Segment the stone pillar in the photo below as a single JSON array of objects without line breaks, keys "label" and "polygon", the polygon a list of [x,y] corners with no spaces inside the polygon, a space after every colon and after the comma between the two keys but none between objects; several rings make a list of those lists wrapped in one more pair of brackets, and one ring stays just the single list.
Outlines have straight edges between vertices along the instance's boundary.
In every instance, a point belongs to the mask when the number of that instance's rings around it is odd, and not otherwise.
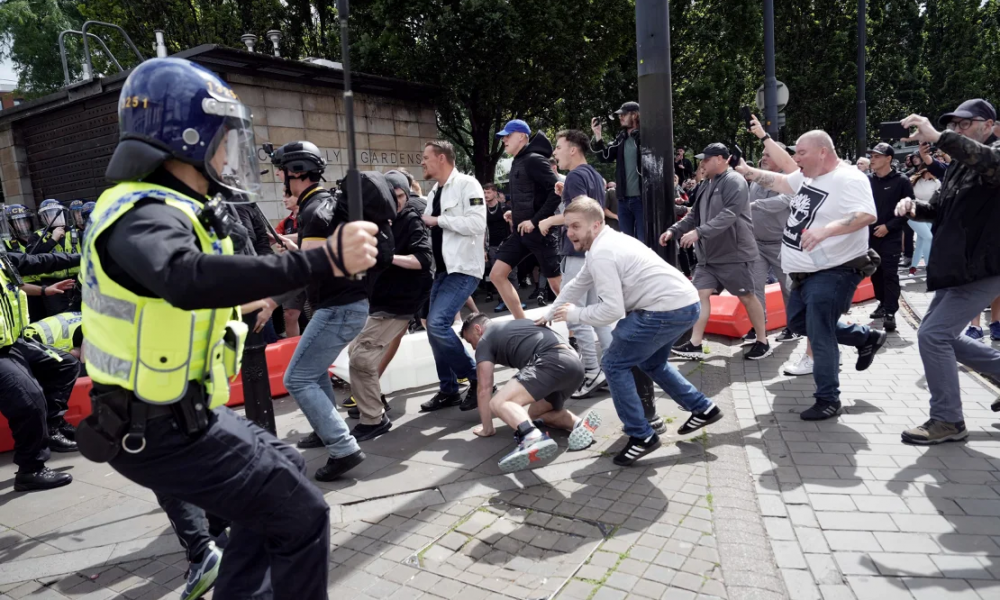
[{"label": "stone pillar", "polygon": [[28,174],[27,157],[25,150],[22,146],[16,144],[10,123],[0,126],[0,177],[4,196],[4,200],[7,205],[14,204],[23,204],[34,210],[35,204],[31,180]]}]

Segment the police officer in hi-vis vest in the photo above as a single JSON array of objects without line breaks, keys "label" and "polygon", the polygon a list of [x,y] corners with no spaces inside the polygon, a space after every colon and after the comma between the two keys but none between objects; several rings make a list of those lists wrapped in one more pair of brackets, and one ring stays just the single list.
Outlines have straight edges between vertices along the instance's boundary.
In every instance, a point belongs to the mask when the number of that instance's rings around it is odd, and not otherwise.
[{"label": "police officer in hi-vis vest", "polygon": [[[71,355],[22,336],[28,323],[27,300],[22,275],[34,275],[79,265],[79,256],[60,254],[31,255],[7,252],[8,243],[0,246],[0,412],[8,421],[15,443],[13,461],[18,467],[14,483],[15,491],[45,490],[69,484],[73,480],[69,474],[50,470],[45,465],[51,450],[64,452],[75,451],[77,447],[72,438],[74,431],[63,419],[69,397],[79,373],[79,362]],[[0,238],[10,239],[6,220],[0,220]]]},{"label": "police officer in hi-vis vest", "polygon": [[[68,211],[56,199],[46,199],[38,206],[39,228],[32,234],[27,244],[28,250],[31,254],[56,253],[80,254],[81,233],[72,226],[67,215]],[[70,296],[58,294],[42,296],[47,317],[70,310]],[[75,278],[79,272],[79,266],[45,274],[40,279],[39,284],[46,286],[54,285],[69,278]]]},{"label": "police officer in hi-vis vest", "polygon": [[358,221],[339,226],[321,247],[269,256],[233,256],[227,233],[231,216],[219,203],[239,193],[255,200],[261,188],[250,111],[221,79],[206,69],[180,58],[153,58],[138,65],[123,85],[119,103],[120,140],[105,175],[118,184],[100,196],[86,231],[81,269],[84,354],[92,381],[94,413],[81,423],[77,436],[83,455],[92,460],[105,462],[129,480],[231,522],[231,534],[216,585],[218,598],[326,599],[329,540],[329,509],[322,494],[307,479],[304,458],[295,450],[227,408],[228,380],[238,372],[246,328],[235,307],[305,286],[310,281],[356,273],[375,265],[375,225]]}]

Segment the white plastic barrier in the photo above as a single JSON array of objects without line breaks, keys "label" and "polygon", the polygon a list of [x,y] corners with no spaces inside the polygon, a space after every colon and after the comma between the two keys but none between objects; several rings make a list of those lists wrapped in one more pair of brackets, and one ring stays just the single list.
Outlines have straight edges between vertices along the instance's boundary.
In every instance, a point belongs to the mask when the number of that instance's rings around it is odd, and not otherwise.
[{"label": "white plastic barrier", "polygon": [[[436,366],[428,340],[426,331],[404,335],[397,353],[381,378],[382,393],[389,394],[405,389],[427,386],[438,382]],[[345,347],[331,368],[331,373],[350,383],[348,351]],[[548,309],[546,306],[526,311],[526,318],[534,320],[543,316]],[[552,329],[564,336],[568,335],[566,324],[562,322],[552,324]],[[507,321],[513,318],[509,313],[501,317],[494,317],[492,321]],[[470,354],[474,355],[471,347],[463,339],[463,343]],[[458,333],[461,327],[461,322],[456,322],[453,328]]]}]

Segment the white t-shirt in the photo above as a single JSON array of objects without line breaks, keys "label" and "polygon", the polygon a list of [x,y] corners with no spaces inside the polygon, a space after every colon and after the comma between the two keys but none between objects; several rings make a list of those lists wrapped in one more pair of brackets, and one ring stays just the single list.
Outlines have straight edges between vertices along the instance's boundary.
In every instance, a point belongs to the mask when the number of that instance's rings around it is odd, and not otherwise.
[{"label": "white t-shirt", "polygon": [[816,178],[806,178],[800,170],[788,176],[787,182],[795,192],[790,201],[790,212],[782,237],[781,262],[783,270],[787,273],[809,273],[835,267],[867,254],[869,229],[865,227],[846,235],[832,236],[824,240],[809,253],[801,249],[801,235],[804,229],[821,229],[834,221],[842,219],[854,213],[860,212],[877,216],[873,195],[868,178],[855,167],[841,165],[831,172]]}]

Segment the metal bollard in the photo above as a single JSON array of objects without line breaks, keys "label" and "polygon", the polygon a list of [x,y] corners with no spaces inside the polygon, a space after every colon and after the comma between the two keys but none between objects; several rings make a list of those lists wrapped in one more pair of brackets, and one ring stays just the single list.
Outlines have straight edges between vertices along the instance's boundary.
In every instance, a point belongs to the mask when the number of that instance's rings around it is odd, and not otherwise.
[{"label": "metal bollard", "polygon": [[241,375],[243,386],[245,415],[248,419],[272,434],[276,434],[276,427],[274,415],[273,400],[270,393],[270,389],[266,356],[266,345],[262,333],[254,333],[252,329],[255,325],[257,312],[243,316],[244,320],[251,329],[246,342],[243,355]]}]

